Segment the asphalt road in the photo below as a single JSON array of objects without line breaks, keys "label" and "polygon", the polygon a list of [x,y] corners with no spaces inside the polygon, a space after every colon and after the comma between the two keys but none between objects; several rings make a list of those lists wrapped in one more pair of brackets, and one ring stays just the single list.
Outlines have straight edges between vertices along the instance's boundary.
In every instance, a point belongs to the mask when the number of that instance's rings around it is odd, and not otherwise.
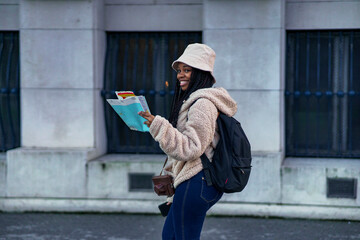
[{"label": "asphalt road", "polygon": [[[0,213],[0,240],[91,240],[95,239],[106,240],[157,240],[161,239],[161,231],[164,220],[164,218],[158,215],[135,215],[113,214],[84,214],[30,213],[18,214],[10,213]],[[234,240],[238,239],[251,240],[326,240],[353,240],[360,239],[360,222],[338,221],[299,220],[289,219],[271,219],[255,218],[233,217],[207,217],[203,229],[201,239],[208,240],[220,240],[225,239]]]}]

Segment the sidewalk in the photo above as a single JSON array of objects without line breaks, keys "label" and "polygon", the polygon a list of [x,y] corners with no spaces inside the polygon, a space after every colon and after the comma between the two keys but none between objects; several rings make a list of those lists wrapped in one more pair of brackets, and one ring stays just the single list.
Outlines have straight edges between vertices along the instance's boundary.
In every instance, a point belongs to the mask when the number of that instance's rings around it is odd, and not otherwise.
[{"label": "sidewalk", "polygon": [[[161,231],[164,220],[164,218],[158,215],[133,215],[111,214],[72,214],[38,213],[0,213],[0,240],[92,240],[96,239],[103,240],[157,240],[161,239]],[[325,221],[305,220],[283,219],[269,219],[237,217],[207,217],[203,229],[201,239],[208,240],[234,240],[238,239],[253,240],[258,240],[262,239],[269,240],[348,240],[360,240],[360,222],[338,221]]]}]

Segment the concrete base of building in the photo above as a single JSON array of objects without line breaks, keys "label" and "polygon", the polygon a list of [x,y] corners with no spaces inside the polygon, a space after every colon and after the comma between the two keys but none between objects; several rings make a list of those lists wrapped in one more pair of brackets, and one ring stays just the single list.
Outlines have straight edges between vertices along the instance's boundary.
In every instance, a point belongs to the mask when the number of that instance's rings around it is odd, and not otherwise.
[{"label": "concrete base of building", "polygon": [[[38,198],[0,198],[0,211],[7,212],[50,212],[73,213],[79,212],[100,213],[105,213],[160,214],[157,207],[162,201],[157,200],[101,199],[60,199]],[[265,204],[254,204],[235,202],[231,203],[219,201],[208,213],[208,215],[225,216],[270,217],[290,218],[311,219],[334,220],[347,220],[360,221],[360,208],[352,207],[331,206],[299,205]]]},{"label": "concrete base of building", "polygon": [[[0,158],[0,211],[13,212],[113,212],[157,214],[158,210],[157,206],[166,199],[153,193],[151,182],[151,176],[159,174],[165,155],[116,154],[93,157],[93,149],[34,149],[20,148],[6,152],[8,156]],[[247,187],[241,193],[225,194],[221,200],[209,213],[213,215],[300,218],[346,220],[360,220],[360,199],[358,198],[360,169],[360,161],[342,160],[283,159],[280,152],[253,152],[252,171]],[[327,196],[327,179],[337,179],[354,180],[354,197],[350,198]]]}]

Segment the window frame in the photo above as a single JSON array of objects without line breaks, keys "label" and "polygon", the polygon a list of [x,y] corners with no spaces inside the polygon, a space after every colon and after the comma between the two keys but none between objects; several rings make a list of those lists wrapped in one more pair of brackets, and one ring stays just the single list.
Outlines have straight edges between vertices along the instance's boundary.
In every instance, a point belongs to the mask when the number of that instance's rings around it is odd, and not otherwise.
[{"label": "window frame", "polygon": [[[360,71],[355,66],[360,67],[360,57],[355,57],[355,52],[360,52],[360,30],[296,30],[288,30],[286,36],[285,97],[285,132],[286,156],[289,157],[360,158],[360,151],[359,134],[352,130],[359,129],[360,124],[353,115],[358,116],[354,109],[355,103],[360,103],[360,84],[355,84],[354,79],[360,77]],[[328,145],[325,149],[321,144],[326,140]],[[327,117],[327,126],[321,125]],[[325,103],[328,107],[327,111],[323,111]],[[323,82],[323,78],[328,71],[327,78]],[[325,45],[324,40],[327,35],[329,36]],[[326,60],[326,51],[329,51]],[[319,108],[321,102],[323,108]],[[311,111],[317,107],[317,111]],[[305,61],[306,67],[302,66]],[[299,117],[300,113],[305,116]],[[311,54],[311,49],[315,50]],[[315,136],[312,140],[310,136]]]},{"label": "window frame", "polygon": [[[175,94],[173,90],[176,77],[176,73],[171,67],[171,63],[179,57],[188,44],[196,42],[202,42],[202,32],[198,31],[189,31],[187,32],[107,32],[107,44],[105,61],[104,82],[103,88],[101,94],[104,101],[104,106],[107,141],[107,153],[163,153],[157,142],[155,142],[149,134],[133,131],[128,128],[105,101],[109,98],[116,98],[115,91],[129,90],[133,91],[137,95],[144,95],[148,102],[151,112],[168,118],[172,97]],[[135,84],[127,82],[131,79],[137,79]],[[151,84],[147,81],[151,79]],[[119,49],[122,45],[123,49]]]}]

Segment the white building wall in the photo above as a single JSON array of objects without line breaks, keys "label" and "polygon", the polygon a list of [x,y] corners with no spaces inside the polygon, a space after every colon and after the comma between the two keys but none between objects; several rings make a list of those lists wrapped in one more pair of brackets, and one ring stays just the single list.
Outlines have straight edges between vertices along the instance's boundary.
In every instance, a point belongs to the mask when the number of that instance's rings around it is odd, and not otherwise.
[{"label": "white building wall", "polygon": [[127,0],[107,0],[105,3],[105,10],[106,30],[109,31],[202,31],[203,24],[202,17],[202,1],[200,0],[189,1],[183,0],[164,0],[160,1],[150,0],[137,0],[133,1]]},{"label": "white building wall", "polygon": [[360,5],[359,1],[345,0],[320,0],[316,1],[304,0],[287,0],[286,11],[286,29],[292,30],[321,29],[359,29],[360,25]]},{"label": "white building wall", "polygon": [[212,46],[217,54],[214,72],[218,85],[227,88],[238,104],[238,111],[235,117],[240,120],[252,145],[253,157],[251,178],[247,187],[244,192],[223,196],[224,201],[238,201],[276,203],[280,201],[280,169],[282,157],[281,135],[282,131],[280,127],[281,119],[282,99],[281,82],[283,70],[281,64],[283,54],[284,16],[284,1],[245,1],[210,1],[204,1],[204,42]]},{"label": "white building wall", "polygon": [[[97,127],[103,129],[103,123],[97,116],[102,109],[98,109],[96,102],[100,100],[100,88],[102,84],[102,79],[105,38],[102,13],[97,13],[102,10],[101,1],[31,1],[23,0],[20,5],[21,85],[21,101],[22,125],[21,138],[23,147],[86,148],[97,148],[101,154],[105,151],[104,146],[105,139],[103,134],[96,132]],[[42,126],[39,129],[33,126]]]},{"label": "white building wall", "polygon": [[86,167],[87,161],[106,152],[106,143],[103,107],[103,102],[100,95],[102,85],[105,49],[104,12],[104,1],[64,1],[22,0],[16,5],[19,9],[18,13],[20,38],[21,118],[21,148],[7,151],[6,186],[6,197],[65,197],[72,198],[85,197],[87,193],[86,186]]},{"label": "white building wall", "polygon": [[19,0],[0,0],[0,30],[3,31],[18,31],[19,27]]},{"label": "white building wall", "polygon": [[230,90],[232,94],[238,103],[238,112],[236,116],[242,123],[247,130],[253,151],[260,151],[281,152],[280,140],[281,138],[280,121],[281,78],[282,74],[281,60],[283,51],[282,45],[283,35],[284,1],[252,1],[248,0],[238,1],[210,1],[204,1],[204,42],[212,46],[217,54],[215,69],[215,74],[220,85]]}]

